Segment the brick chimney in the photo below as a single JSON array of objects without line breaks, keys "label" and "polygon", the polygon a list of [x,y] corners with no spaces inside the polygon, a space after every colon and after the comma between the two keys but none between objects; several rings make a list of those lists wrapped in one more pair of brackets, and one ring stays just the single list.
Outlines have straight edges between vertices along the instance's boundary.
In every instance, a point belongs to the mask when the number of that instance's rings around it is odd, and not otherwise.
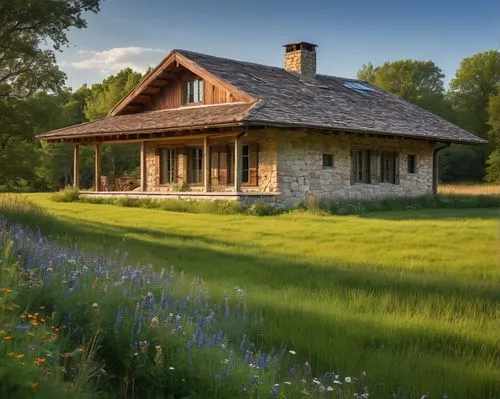
[{"label": "brick chimney", "polygon": [[314,77],[316,74],[316,44],[305,42],[295,42],[288,44],[284,44],[285,50],[284,65],[285,71],[299,73],[305,77]]}]

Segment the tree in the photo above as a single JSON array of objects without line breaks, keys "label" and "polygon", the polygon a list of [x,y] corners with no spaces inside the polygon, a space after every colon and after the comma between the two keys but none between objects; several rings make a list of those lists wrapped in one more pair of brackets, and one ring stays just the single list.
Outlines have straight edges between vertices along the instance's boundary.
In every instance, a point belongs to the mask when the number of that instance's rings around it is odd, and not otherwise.
[{"label": "tree", "polygon": [[[34,125],[30,107],[34,104],[29,100],[38,93],[58,93],[64,84],[65,76],[58,68],[55,62],[55,53],[68,43],[66,33],[71,28],[84,28],[86,24],[82,14],[86,12],[99,12],[99,0],[0,0],[0,167],[0,184],[17,184],[21,180],[33,177],[34,152],[33,129]],[[51,43],[52,47],[47,48],[47,43]]]},{"label": "tree", "polygon": [[438,114],[443,115],[446,109],[444,95],[444,76],[440,68],[435,65],[432,61],[420,61],[407,59],[390,62],[385,62],[382,66],[375,67],[370,63],[362,66],[357,75],[359,79],[365,80],[385,90],[395,94],[413,103]]},{"label": "tree", "polygon": [[489,130],[488,121],[488,104],[491,97],[497,94],[498,86],[500,83],[500,52],[492,50],[480,53],[474,55],[463,59],[450,85],[453,105],[459,115],[459,123],[466,129],[486,139]]},{"label": "tree", "polygon": [[106,116],[110,110],[114,107],[117,102],[122,98],[141,80],[142,76],[139,72],[134,72],[131,68],[127,68],[107,78],[101,83],[92,85],[89,96],[87,99],[85,107],[85,115],[88,120],[94,120]]},{"label": "tree", "polygon": [[492,182],[500,182],[500,90],[498,90],[498,94],[490,98],[488,108],[488,120],[491,128],[489,135],[490,143],[493,149],[487,161],[486,176],[487,181]]}]

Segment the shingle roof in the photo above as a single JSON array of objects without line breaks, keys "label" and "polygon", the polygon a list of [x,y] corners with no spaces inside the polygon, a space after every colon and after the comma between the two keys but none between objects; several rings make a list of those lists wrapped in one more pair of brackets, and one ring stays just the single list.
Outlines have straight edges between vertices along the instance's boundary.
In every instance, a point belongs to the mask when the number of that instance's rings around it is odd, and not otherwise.
[{"label": "shingle roof", "polygon": [[365,94],[354,91],[344,86],[344,82],[354,82],[367,83],[358,80],[322,75],[318,75],[314,78],[304,78],[297,74],[287,72],[280,68],[216,57],[184,50],[175,50],[184,56],[223,80],[261,100],[247,115],[246,121],[290,125],[393,135],[461,143],[484,143],[484,140],[449,122],[421,108],[379,88]]},{"label": "shingle roof", "polygon": [[134,114],[130,114],[108,117],[56,130],[38,136],[44,139],[104,135],[112,133],[137,133],[153,131],[165,131],[174,129],[189,128],[231,124],[241,121],[253,104],[243,103],[229,103],[225,104],[187,107],[146,112]]},{"label": "shingle roof", "polygon": [[391,135],[448,142],[478,144],[486,141],[441,118],[392,94],[372,86],[372,91],[362,93],[343,86],[347,82],[368,83],[357,80],[316,74],[315,78],[304,78],[298,74],[287,72],[281,68],[228,59],[182,50],[173,50],[222,80],[259,100],[255,105],[238,103],[173,109],[107,117],[102,119],[42,134],[40,138],[49,139],[120,133],[168,130],[192,127],[207,127],[224,124],[269,125],[303,127],[373,134]]}]

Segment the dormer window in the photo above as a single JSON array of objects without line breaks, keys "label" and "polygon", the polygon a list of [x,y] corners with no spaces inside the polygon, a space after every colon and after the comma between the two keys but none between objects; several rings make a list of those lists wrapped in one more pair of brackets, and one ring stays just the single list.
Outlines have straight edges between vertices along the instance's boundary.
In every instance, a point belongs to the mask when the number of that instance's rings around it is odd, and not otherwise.
[{"label": "dormer window", "polygon": [[204,98],[204,84],[203,80],[199,79],[200,80],[195,80],[184,83],[183,92],[183,103],[184,105],[203,102]]}]

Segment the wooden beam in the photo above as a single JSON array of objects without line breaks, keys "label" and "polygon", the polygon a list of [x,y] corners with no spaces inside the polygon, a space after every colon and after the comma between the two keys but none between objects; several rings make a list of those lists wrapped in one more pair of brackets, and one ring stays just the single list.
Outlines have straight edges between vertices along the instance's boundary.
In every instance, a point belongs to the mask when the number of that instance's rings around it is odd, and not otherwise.
[{"label": "wooden beam", "polygon": [[145,90],[141,93],[148,95],[152,94],[153,95],[158,94],[161,90],[161,88],[159,87],[151,87],[151,86],[144,89]]},{"label": "wooden beam", "polygon": [[242,171],[242,153],[241,136],[237,136],[235,139],[234,156],[234,191],[237,193],[241,191]]},{"label": "wooden beam", "polygon": [[100,187],[101,167],[101,151],[100,144],[95,144],[95,191],[100,191]]},{"label": "wooden beam", "polygon": [[203,159],[204,187],[204,191],[206,192],[210,191],[210,157],[208,141],[208,137],[206,135],[204,138],[203,155]]},{"label": "wooden beam", "polygon": [[146,167],[145,146],[145,142],[143,141],[141,142],[140,157],[140,187],[141,191],[146,191]]},{"label": "wooden beam", "polygon": [[74,144],[74,161],[73,186],[75,189],[79,189],[79,144]]}]

